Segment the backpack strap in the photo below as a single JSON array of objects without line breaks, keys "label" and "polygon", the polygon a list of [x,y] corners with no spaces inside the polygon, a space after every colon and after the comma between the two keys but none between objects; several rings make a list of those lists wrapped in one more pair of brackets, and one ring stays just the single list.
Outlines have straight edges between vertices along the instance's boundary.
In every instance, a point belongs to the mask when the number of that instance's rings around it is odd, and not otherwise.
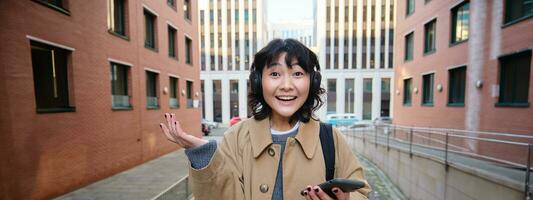
[{"label": "backpack strap", "polygon": [[320,123],[320,140],[326,168],[326,181],[333,179],[335,170],[335,146],[333,138],[332,130],[332,126],[330,124]]}]

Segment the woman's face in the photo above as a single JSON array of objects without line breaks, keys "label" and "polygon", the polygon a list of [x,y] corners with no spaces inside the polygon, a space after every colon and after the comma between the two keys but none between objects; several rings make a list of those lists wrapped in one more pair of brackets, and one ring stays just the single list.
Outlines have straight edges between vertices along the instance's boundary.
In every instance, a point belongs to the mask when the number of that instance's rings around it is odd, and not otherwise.
[{"label": "woman's face", "polygon": [[289,68],[285,62],[286,53],[282,52],[270,65],[263,68],[262,77],[262,88],[263,96],[266,102],[272,109],[272,117],[278,117],[289,118],[304,104],[309,94],[310,81],[310,77],[308,73],[306,73],[295,58],[291,61],[292,68]]}]

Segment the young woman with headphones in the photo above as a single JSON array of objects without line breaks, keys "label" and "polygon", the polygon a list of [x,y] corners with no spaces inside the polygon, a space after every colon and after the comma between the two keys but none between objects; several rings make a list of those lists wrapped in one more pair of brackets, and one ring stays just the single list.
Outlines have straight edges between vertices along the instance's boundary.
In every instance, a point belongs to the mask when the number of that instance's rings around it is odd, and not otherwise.
[{"label": "young woman with headphones", "polygon": [[[320,67],[316,54],[299,42],[292,39],[275,39],[269,43],[255,55],[251,68],[250,80],[249,103],[253,117],[243,121],[229,128],[220,144],[193,136],[184,132],[173,114],[165,113],[166,123],[159,124],[167,138],[185,148],[185,152],[191,163],[189,177],[195,199],[209,199],[254,200],[258,199],[289,200],[299,199],[316,200],[327,200],[335,198],[340,200],[353,199],[366,199],[370,190],[368,185],[353,192],[346,193],[336,187],[332,189],[334,197],[330,197],[316,185],[325,181],[326,168],[319,134],[321,126],[313,114],[323,103],[320,97],[326,91],[320,87],[321,80]],[[334,127],[331,135],[334,143],[334,177],[360,180],[364,181],[363,170],[341,133]]]}]

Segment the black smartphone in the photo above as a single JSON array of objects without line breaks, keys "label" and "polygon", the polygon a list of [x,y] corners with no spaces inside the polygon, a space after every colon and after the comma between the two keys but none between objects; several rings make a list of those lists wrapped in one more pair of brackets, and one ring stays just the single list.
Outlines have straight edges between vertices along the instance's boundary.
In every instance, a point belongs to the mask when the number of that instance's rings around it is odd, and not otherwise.
[{"label": "black smartphone", "polygon": [[336,195],[332,192],[332,188],[336,187],[340,188],[343,192],[352,192],[365,186],[365,183],[361,181],[356,180],[339,178],[335,178],[325,182],[318,185],[324,192],[328,194],[331,198],[336,199]]}]

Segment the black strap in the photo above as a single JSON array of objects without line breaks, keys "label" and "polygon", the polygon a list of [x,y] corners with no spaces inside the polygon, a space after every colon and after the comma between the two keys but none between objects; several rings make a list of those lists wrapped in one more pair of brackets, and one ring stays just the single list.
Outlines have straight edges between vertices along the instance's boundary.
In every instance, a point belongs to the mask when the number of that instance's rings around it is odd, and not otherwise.
[{"label": "black strap", "polygon": [[326,181],[333,179],[335,170],[335,146],[333,138],[332,130],[332,126],[330,124],[320,123],[320,140],[326,168]]}]

